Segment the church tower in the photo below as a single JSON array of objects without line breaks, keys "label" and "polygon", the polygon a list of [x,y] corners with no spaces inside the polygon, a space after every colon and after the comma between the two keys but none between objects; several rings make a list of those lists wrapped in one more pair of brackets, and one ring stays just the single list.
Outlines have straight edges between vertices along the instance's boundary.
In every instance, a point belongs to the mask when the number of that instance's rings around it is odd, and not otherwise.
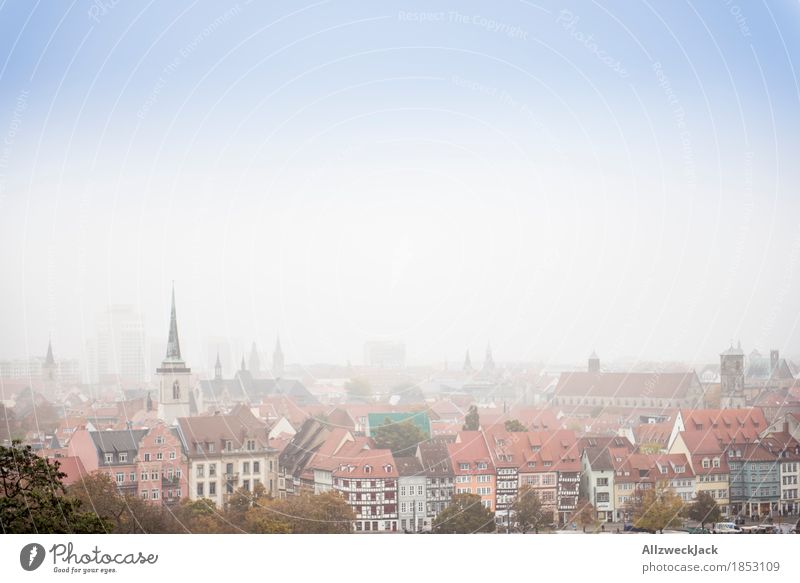
[{"label": "church tower", "polygon": [[483,365],[483,371],[487,372],[491,372],[495,370],[495,365],[490,344],[487,344],[487,348]]},{"label": "church tower", "polygon": [[260,359],[258,354],[257,347],[255,342],[253,342],[251,348],[248,364],[248,369],[253,378],[260,378]]},{"label": "church tower", "polygon": [[741,408],[746,406],[744,391],[744,356],[740,342],[736,349],[732,346],[720,355],[720,377],[721,381],[720,404],[721,408]]},{"label": "church tower", "polygon": [[53,354],[51,342],[49,339],[47,352],[45,360],[42,366],[42,376],[44,381],[49,382],[55,382],[57,375],[57,366]]},{"label": "church tower", "polygon": [[469,350],[467,350],[464,363],[463,366],[463,371],[468,374],[472,372],[473,370],[471,363],[471,360]]},{"label": "church tower", "polygon": [[186,365],[181,356],[176,317],[175,293],[173,284],[170,323],[166,356],[160,367],[156,371],[160,380],[159,401],[159,418],[163,419],[168,425],[172,425],[177,417],[189,417],[191,413],[190,409],[191,371]]},{"label": "church tower", "polygon": [[284,357],[281,346],[279,336],[276,340],[276,345],[273,353],[272,364],[272,373],[274,378],[279,378],[283,377],[284,371]]},{"label": "church tower", "polygon": [[588,360],[588,372],[592,373],[596,373],[600,372],[600,360],[598,356],[594,350]]},{"label": "church tower", "polygon": [[217,353],[215,367],[214,379],[218,381],[223,379],[222,378],[222,367],[219,355],[219,354],[218,350]]}]

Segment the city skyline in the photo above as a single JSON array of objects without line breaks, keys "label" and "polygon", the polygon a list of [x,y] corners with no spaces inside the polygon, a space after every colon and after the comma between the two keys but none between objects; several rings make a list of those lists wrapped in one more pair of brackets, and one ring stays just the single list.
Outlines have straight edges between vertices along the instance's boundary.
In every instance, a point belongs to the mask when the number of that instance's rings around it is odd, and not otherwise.
[{"label": "city skyline", "polygon": [[510,3],[490,8],[474,2],[446,2],[435,11],[413,1],[393,8],[327,1],[302,7],[282,2],[199,6],[178,2],[156,11],[119,2],[103,10],[6,4],[0,26],[0,140],[0,260],[5,270],[0,296],[0,356],[37,355],[51,333],[61,354],[79,357],[95,329],[95,314],[109,305],[131,305],[144,314],[148,338],[161,338],[170,282],[176,280],[188,354],[199,354],[206,338],[237,338],[268,347],[279,332],[292,362],[358,362],[369,339],[405,341],[410,363],[459,361],[468,347],[478,351],[490,340],[500,360],[581,363],[594,348],[608,359],[710,362],[732,341],[800,355],[800,244],[797,152],[800,148],[800,86],[790,58],[800,47],[789,29],[800,15],[797,3],[751,6],[737,16],[726,3],[617,6]]}]

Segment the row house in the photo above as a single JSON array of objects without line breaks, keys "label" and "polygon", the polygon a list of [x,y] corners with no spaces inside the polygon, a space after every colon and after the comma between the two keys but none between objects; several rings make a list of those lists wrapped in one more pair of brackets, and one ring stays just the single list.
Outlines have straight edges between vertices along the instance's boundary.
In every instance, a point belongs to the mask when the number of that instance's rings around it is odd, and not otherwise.
[{"label": "row house", "polygon": [[391,450],[375,449],[363,449],[358,454],[348,458],[338,458],[339,463],[332,473],[333,489],[341,493],[353,510],[355,517],[354,528],[356,532],[396,532],[398,528],[397,486],[399,475],[395,465]]},{"label": "row house", "polygon": [[724,452],[724,445],[713,432],[702,430],[691,430],[678,433],[671,446],[670,453],[685,455],[695,477],[695,494],[706,492],[715,500],[723,515],[728,516],[730,512],[730,470],[727,457]]},{"label": "row house", "polygon": [[782,516],[798,514],[800,510],[800,498],[798,498],[798,491],[800,480],[800,443],[786,430],[781,432],[771,433],[760,441],[770,452],[775,454],[779,465],[780,491],[779,512]]},{"label": "row house", "polygon": [[582,451],[581,460],[581,473],[580,492],[594,507],[597,519],[602,522],[613,522],[615,515],[615,505],[614,484],[615,468],[612,462],[612,455],[624,458],[634,451],[633,445],[626,437],[610,437],[606,436],[598,437],[588,436],[579,440],[578,448]]},{"label": "row house", "polygon": [[551,510],[555,516],[558,510],[558,467],[559,457],[555,455],[549,444],[553,433],[540,431],[542,432],[527,432],[522,435],[521,461],[518,467],[520,487],[529,486],[536,492],[544,508]]},{"label": "row house", "polygon": [[141,498],[152,501],[160,499],[164,504],[176,504],[182,499],[188,496],[188,459],[185,453],[176,427],[169,427],[163,423],[159,423],[143,436],[140,442],[137,457],[137,471],[139,475],[138,493]]},{"label": "row house", "polygon": [[780,465],[776,454],[770,451],[763,443],[746,443],[742,444],[732,443],[726,447],[725,453],[730,471],[730,504],[732,513],[755,517],[766,517],[778,512],[780,497]]},{"label": "row house", "polygon": [[455,473],[448,446],[449,440],[442,438],[433,438],[418,445],[416,452],[416,457],[420,464],[424,473],[426,481],[425,485],[426,501],[426,519],[430,525],[436,516],[448,507],[451,502],[455,486]]},{"label": "row house", "polygon": [[458,494],[463,493],[479,495],[483,506],[493,512],[495,511],[496,495],[496,471],[482,431],[463,431],[458,434],[454,443],[447,444],[455,476],[454,493]]},{"label": "row house", "polygon": [[[67,455],[79,457],[87,471],[91,473],[97,471],[110,476],[115,482],[120,493],[135,495],[139,493],[139,467],[137,463],[137,455],[142,438],[148,433],[148,429],[136,429],[97,431],[90,431],[83,428],[74,432],[67,447]],[[160,485],[155,487],[160,492]]]},{"label": "row house", "polygon": [[502,527],[510,525],[512,505],[517,495],[519,483],[519,465],[521,461],[520,451],[521,433],[502,430],[494,430],[494,425],[491,430],[486,431],[485,436],[496,472],[495,480],[496,486],[496,496],[495,507],[497,524]]},{"label": "row house", "polygon": [[643,494],[646,490],[654,488],[656,480],[650,456],[645,454],[629,454],[626,450],[611,448],[609,451],[614,469],[614,491],[615,521],[627,522],[633,519],[631,506],[635,499]]},{"label": "row house", "polygon": [[336,428],[330,434],[328,438],[314,454],[308,463],[305,471],[301,476],[301,482],[312,481],[309,490],[316,494],[321,494],[333,490],[333,473],[340,465],[342,459],[360,455],[360,451],[369,450],[373,444],[371,439],[362,436],[356,437],[346,428]]},{"label": "row house", "polygon": [[245,407],[237,407],[230,415],[215,415],[178,418],[178,432],[188,459],[188,492],[191,499],[210,499],[220,508],[227,502],[227,497],[241,487],[250,491],[261,484],[269,495],[277,496],[278,459],[276,450],[269,446],[267,425],[259,420]]},{"label": "row house", "polygon": [[154,503],[173,504],[178,502],[188,494],[187,471],[187,459],[176,430],[159,423],[150,429],[130,429],[110,431],[92,431],[82,428],[74,431],[67,448],[68,454],[79,458],[87,472],[99,471],[108,475],[113,479],[121,493],[135,495]]},{"label": "row house", "polygon": [[677,494],[680,499],[686,504],[690,504],[696,496],[695,483],[695,476],[685,454],[663,454],[653,456],[656,473],[655,479],[658,484],[668,488]]},{"label": "row house", "polygon": [[404,532],[420,532],[431,531],[432,519],[427,516],[427,494],[426,490],[428,479],[419,460],[415,457],[395,457],[398,471],[398,509],[399,529]]}]

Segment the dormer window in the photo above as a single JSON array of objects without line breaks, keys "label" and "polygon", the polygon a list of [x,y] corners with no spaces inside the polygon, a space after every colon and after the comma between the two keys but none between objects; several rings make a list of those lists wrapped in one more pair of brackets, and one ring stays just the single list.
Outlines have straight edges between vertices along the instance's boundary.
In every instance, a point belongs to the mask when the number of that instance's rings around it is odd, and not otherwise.
[{"label": "dormer window", "polygon": [[716,457],[715,456],[712,463],[714,468],[719,468],[720,466],[720,458]]},{"label": "dormer window", "polygon": [[468,471],[469,469],[469,463],[460,463],[459,465],[459,469],[462,471]]},{"label": "dormer window", "polygon": [[667,474],[668,472],[668,468],[665,466],[661,466],[660,469],[661,474]]},{"label": "dormer window", "polygon": [[211,443],[208,443],[208,452],[210,453],[214,453],[215,451],[215,445],[213,442],[209,442]]},{"label": "dormer window", "polygon": [[252,440],[247,440],[247,442],[246,447],[248,451],[254,451],[256,448],[256,444],[255,440],[250,439]]},{"label": "dormer window", "polygon": [[678,473],[684,473],[685,471],[685,467],[683,466],[676,466],[675,468],[675,472]]},{"label": "dormer window", "polygon": [[227,452],[231,452],[233,449],[233,444],[232,440],[225,440],[224,443],[224,450]]},{"label": "dormer window", "polygon": [[705,468],[709,468],[710,466],[710,461],[708,458],[704,458],[702,461],[702,467]]},{"label": "dormer window", "polygon": [[110,464],[113,463],[114,459],[113,453],[106,453],[105,456],[105,462],[106,464]]},{"label": "dormer window", "polygon": [[488,466],[486,462],[478,462],[477,467],[479,469],[487,469]]},{"label": "dormer window", "polygon": [[551,467],[552,465],[552,461],[544,461],[543,463],[544,467]]},{"label": "dormer window", "polygon": [[388,464],[387,465],[383,467],[387,473],[391,473],[393,468],[392,469],[392,465]]},{"label": "dormer window", "polygon": [[371,473],[372,469],[373,468],[369,465],[365,465],[364,468],[364,472],[367,474]]},{"label": "dormer window", "polygon": [[118,454],[119,456],[119,461],[120,463],[124,463],[127,462],[127,452],[122,452]]}]

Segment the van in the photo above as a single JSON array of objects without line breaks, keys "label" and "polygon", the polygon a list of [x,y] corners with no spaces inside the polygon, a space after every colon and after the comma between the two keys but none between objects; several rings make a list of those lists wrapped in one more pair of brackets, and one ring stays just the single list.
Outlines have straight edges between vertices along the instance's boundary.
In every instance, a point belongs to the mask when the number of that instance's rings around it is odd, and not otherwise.
[{"label": "van", "polygon": [[713,524],[712,533],[719,534],[737,534],[741,533],[741,528],[733,522],[721,522]]}]

